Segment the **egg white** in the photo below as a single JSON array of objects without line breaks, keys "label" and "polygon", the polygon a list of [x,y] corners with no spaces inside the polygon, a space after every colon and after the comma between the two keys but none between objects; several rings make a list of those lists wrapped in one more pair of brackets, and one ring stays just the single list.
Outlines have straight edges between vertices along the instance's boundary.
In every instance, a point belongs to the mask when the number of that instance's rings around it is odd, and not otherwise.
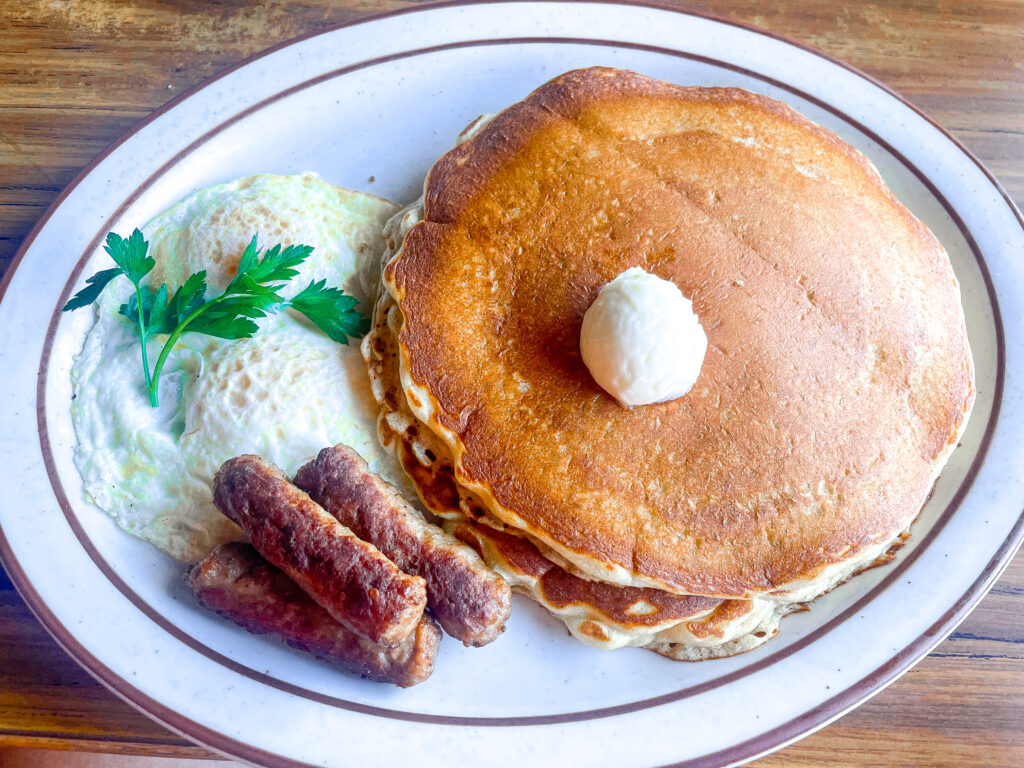
[{"label": "egg white", "polygon": [[[132,290],[128,281],[121,277],[109,285],[96,305],[96,319],[72,368],[72,417],[77,439],[75,460],[89,498],[127,531],[150,542],[176,558],[193,562],[219,543],[239,536],[238,529],[217,510],[212,501],[211,479],[223,460],[242,453],[259,453],[290,474],[323,447],[343,441],[359,452],[375,472],[412,493],[403,472],[376,441],[376,409],[357,342],[343,347],[291,313],[279,313],[260,320],[260,331],[251,339],[230,341],[187,332],[169,357],[160,382],[160,408],[151,408],[144,384],[139,345],[133,328],[117,311]],[[155,285],[166,280],[172,290],[194,271],[207,269],[211,295],[223,289],[234,273],[240,254],[255,232],[261,247],[299,243],[315,246],[313,253],[284,293],[291,296],[314,279],[322,278],[366,302],[382,249],[380,231],[397,207],[386,200],[328,185],[313,173],[296,176],[256,176],[198,191],[142,228],[157,264],[150,278]],[[152,338],[148,350],[151,365],[167,337]],[[109,266],[105,255],[94,260],[97,269]]]}]

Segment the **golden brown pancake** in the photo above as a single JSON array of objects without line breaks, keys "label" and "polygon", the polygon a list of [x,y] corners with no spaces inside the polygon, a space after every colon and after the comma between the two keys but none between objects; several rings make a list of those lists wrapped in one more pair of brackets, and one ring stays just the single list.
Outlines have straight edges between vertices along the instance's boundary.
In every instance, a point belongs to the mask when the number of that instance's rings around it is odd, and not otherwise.
[{"label": "golden brown pancake", "polygon": [[727,656],[752,649],[775,635],[781,617],[791,609],[766,600],[722,600],[714,598],[675,595],[651,588],[624,587],[580,578],[569,573],[546,558],[527,540],[480,524],[463,521],[448,521],[444,528],[478,550],[489,565],[500,573],[515,590],[531,597],[564,623],[572,634],[588,645],[604,649],[632,646],[646,647],[678,660],[696,660]]},{"label": "golden brown pancake", "polygon": [[[770,594],[782,600],[810,599],[876,558],[912,522],[966,421],[974,397],[973,370],[956,279],[937,239],[897,201],[867,159],[832,134],[771,99],[735,89],[684,88],[616,69],[573,71],[546,84],[438,161],[428,178],[422,216],[384,272],[384,287],[396,303],[401,383],[417,421],[448,446],[454,482],[484,503],[490,515],[540,543],[593,579],[696,595],[739,598]],[[694,390],[675,402],[623,409],[592,380],[579,355],[579,332],[583,314],[603,284],[634,265],[672,281],[690,298],[710,341],[707,356]]]}]

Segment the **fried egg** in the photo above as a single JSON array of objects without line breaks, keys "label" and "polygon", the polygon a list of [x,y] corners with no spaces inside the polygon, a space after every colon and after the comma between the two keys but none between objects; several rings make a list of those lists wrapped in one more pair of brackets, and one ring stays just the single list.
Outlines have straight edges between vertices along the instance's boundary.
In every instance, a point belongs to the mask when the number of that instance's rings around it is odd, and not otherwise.
[{"label": "fried egg", "polygon": [[[168,358],[160,381],[158,409],[149,406],[136,331],[117,311],[133,289],[126,279],[118,278],[107,287],[95,307],[95,321],[72,368],[72,415],[77,441],[74,457],[89,498],[123,528],[180,560],[196,561],[218,543],[240,536],[239,530],[214,507],[211,489],[213,475],[224,460],[243,453],[260,454],[290,474],[325,446],[343,442],[359,452],[373,471],[412,493],[403,472],[376,440],[376,408],[357,340],[349,346],[338,344],[290,311],[261,318],[259,332],[250,339],[224,340],[186,332]],[[171,292],[196,270],[207,270],[210,296],[220,292],[234,276],[243,250],[255,233],[260,247],[306,243],[315,249],[281,294],[290,297],[314,279],[323,279],[360,299],[365,314],[382,248],[381,229],[399,207],[381,198],[336,187],[310,173],[293,176],[259,175],[198,191],[142,228],[157,264],[149,278],[154,286],[166,281]],[[167,337],[159,335],[149,341],[148,354],[151,366]]]}]

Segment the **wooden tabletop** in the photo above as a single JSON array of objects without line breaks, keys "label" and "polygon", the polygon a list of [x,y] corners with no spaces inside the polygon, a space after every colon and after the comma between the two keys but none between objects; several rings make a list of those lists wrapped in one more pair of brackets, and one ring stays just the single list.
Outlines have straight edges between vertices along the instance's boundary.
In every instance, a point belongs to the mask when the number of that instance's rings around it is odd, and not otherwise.
[{"label": "wooden tabletop", "polygon": [[[386,0],[343,0],[179,2],[104,0],[0,2],[0,274],[5,270],[22,240],[65,185],[106,146],[174,95],[250,54],[292,37],[411,3]],[[1024,199],[1024,1],[909,3],[892,0],[868,4],[814,0],[730,0],[718,3],[678,3],[682,7],[754,24],[808,43],[857,66],[894,88],[937,120],[985,162],[1019,205]],[[762,766],[1024,766],[1024,555],[1018,555],[990,594],[956,632],[904,678],[826,729],[756,764]],[[0,573],[0,745],[47,746],[64,749],[198,757],[211,754],[164,729],[108,693],[56,646]]]}]

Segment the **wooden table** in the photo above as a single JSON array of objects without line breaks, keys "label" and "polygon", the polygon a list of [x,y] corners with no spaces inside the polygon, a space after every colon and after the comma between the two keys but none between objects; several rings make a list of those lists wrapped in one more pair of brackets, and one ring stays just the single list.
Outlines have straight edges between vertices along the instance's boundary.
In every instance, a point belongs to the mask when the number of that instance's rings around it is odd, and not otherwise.
[{"label": "wooden table", "polygon": [[[23,237],[65,185],[108,144],[172,96],[251,53],[292,37],[410,3],[387,0],[322,0],[251,2],[161,2],[9,0],[0,3],[0,273],[6,268]],[[855,65],[887,83],[937,119],[989,165],[1019,205],[1024,198],[1024,3],[1017,1],[906,3],[891,0],[865,5],[854,2],[731,0],[679,5],[768,28],[820,48]],[[975,613],[927,659],[889,689],[823,731],[757,764],[763,766],[1024,766],[1024,555],[1019,555]],[[0,744],[192,757],[211,755],[131,709],[95,682],[54,644],[0,573]]]}]

